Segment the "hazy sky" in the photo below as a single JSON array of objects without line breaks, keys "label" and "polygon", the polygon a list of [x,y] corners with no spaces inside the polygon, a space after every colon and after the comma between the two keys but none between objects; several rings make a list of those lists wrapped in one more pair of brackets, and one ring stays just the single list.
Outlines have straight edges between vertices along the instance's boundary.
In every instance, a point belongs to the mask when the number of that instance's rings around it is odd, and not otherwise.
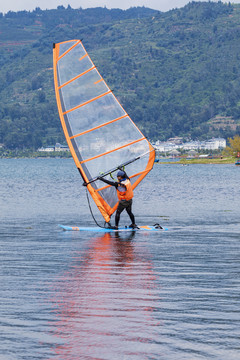
[{"label": "hazy sky", "polygon": [[[111,8],[116,8],[127,9],[134,6],[143,6],[162,11],[167,11],[174,8],[183,6],[190,2],[190,0],[0,0],[0,12],[5,13],[10,10],[14,11],[27,10],[33,10],[37,7],[40,7],[42,10],[55,8],[60,5],[67,7],[69,3],[72,8],[87,8],[100,6],[101,7],[105,6],[110,9]],[[233,3],[240,3],[240,0],[234,0]],[[217,2],[219,0],[213,0]]]}]

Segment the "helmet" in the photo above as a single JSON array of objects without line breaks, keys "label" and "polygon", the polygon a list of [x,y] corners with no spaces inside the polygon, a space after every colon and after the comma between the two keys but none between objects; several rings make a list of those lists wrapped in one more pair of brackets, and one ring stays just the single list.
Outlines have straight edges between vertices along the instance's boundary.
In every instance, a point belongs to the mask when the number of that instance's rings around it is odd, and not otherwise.
[{"label": "helmet", "polygon": [[119,172],[118,170],[117,177],[122,177],[123,179],[126,175],[125,172],[120,170]]}]

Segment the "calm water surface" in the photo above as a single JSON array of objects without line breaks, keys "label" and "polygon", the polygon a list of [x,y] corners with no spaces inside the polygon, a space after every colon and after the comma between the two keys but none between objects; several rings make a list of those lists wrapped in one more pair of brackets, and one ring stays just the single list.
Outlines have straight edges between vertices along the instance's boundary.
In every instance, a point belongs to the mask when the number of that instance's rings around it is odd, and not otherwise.
[{"label": "calm water surface", "polygon": [[[169,228],[169,232],[155,233],[135,233],[126,235],[71,232],[63,232],[58,227],[58,223],[88,226],[94,226],[88,207],[85,192],[72,159],[0,159],[0,360],[36,359],[79,360],[128,360],[240,359],[240,244],[239,187],[240,169],[233,165],[196,165],[188,166],[156,164],[153,170],[135,192],[134,211],[138,224],[153,224],[157,222]],[[129,220],[125,215],[120,218],[123,225],[128,224]],[[101,217],[92,203],[94,213],[100,222]]]}]

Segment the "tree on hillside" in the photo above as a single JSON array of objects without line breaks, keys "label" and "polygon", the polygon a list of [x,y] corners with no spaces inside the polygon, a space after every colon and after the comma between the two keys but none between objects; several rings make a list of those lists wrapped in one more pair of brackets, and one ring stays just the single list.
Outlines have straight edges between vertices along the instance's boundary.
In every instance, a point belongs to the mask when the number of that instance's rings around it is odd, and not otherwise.
[{"label": "tree on hillside", "polygon": [[224,152],[232,156],[233,156],[237,157],[240,152],[240,136],[238,135],[234,136],[234,138],[228,138],[228,140],[230,144],[231,145],[226,147]]}]

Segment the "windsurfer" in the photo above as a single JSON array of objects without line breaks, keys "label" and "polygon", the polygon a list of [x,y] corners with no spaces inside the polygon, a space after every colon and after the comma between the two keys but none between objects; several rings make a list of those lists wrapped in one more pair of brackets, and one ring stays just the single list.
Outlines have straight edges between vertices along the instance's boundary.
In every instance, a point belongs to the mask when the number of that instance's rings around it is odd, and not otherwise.
[{"label": "windsurfer", "polygon": [[107,180],[102,177],[98,177],[98,179],[116,188],[117,194],[119,201],[115,217],[115,224],[114,229],[118,229],[119,222],[120,220],[120,215],[125,208],[127,212],[132,222],[132,223],[129,227],[133,228],[137,228],[137,225],[135,223],[135,218],[132,212],[132,199],[134,195],[133,192],[130,180],[127,175],[124,171],[120,170],[117,174],[118,181],[116,182],[111,181]]}]

